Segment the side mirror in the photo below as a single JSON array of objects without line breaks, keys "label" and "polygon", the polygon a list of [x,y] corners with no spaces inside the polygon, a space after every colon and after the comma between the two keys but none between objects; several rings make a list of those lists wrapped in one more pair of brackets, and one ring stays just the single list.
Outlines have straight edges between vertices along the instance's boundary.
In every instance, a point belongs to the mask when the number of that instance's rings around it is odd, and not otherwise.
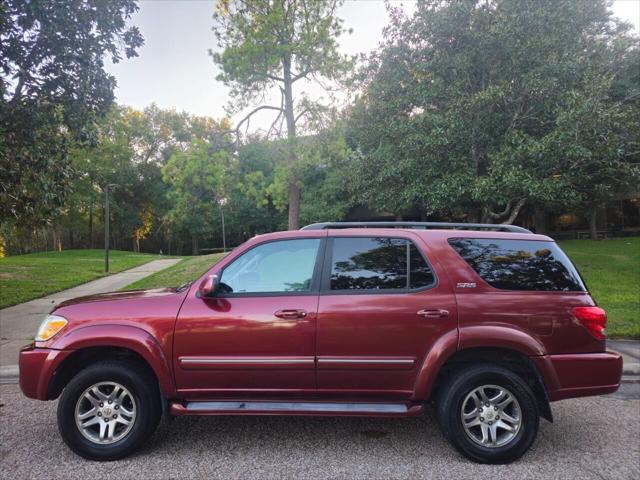
[{"label": "side mirror", "polygon": [[202,281],[199,287],[198,292],[201,298],[213,297],[218,288],[219,283],[219,279],[218,275],[209,275]]}]

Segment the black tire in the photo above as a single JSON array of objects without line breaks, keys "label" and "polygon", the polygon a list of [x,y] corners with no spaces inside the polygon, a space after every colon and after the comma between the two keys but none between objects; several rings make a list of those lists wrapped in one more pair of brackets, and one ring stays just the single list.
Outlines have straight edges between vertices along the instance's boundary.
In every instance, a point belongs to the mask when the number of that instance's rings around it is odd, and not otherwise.
[{"label": "black tire", "polygon": [[[81,371],[68,383],[59,400],[57,412],[58,425],[61,436],[69,448],[79,455],[90,460],[107,461],[116,460],[129,455],[139,449],[155,430],[161,417],[161,406],[159,389],[155,377],[143,366],[135,363],[120,361],[102,361],[91,365]],[[76,424],[75,415],[77,402],[86,389],[100,382],[116,382],[128,390],[136,400],[136,416],[127,434],[116,442],[108,444],[95,443],[85,437]]]},{"label": "black tire", "polygon": [[[444,435],[455,448],[466,457],[476,462],[492,464],[502,464],[511,462],[519,458],[529,449],[536,437],[539,424],[539,411],[535,396],[527,384],[515,373],[507,369],[489,364],[478,364],[451,372],[451,378],[444,384],[436,401],[437,418]],[[522,421],[519,431],[509,442],[501,446],[487,447],[480,445],[472,440],[465,430],[462,419],[462,409],[465,398],[475,389],[484,385],[495,385],[508,389],[518,401],[522,417]]]}]

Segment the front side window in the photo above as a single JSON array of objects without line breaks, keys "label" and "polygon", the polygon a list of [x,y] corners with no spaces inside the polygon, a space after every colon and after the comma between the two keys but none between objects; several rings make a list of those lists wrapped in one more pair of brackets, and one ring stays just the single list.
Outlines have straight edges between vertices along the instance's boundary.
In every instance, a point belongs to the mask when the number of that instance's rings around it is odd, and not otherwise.
[{"label": "front side window", "polygon": [[249,250],[224,269],[220,281],[220,291],[226,293],[266,293],[299,292],[310,291],[313,274],[320,243],[320,239],[294,239],[265,243]]},{"label": "front side window", "polygon": [[329,290],[403,290],[426,287],[434,283],[434,277],[431,269],[413,243],[405,239],[377,237],[347,237],[333,239]]},{"label": "front side window", "polygon": [[561,249],[554,242],[542,241],[494,239],[475,239],[465,238],[448,240],[450,244],[475,271],[488,283],[496,288],[508,290],[561,291],[585,291],[586,289],[576,269]]}]

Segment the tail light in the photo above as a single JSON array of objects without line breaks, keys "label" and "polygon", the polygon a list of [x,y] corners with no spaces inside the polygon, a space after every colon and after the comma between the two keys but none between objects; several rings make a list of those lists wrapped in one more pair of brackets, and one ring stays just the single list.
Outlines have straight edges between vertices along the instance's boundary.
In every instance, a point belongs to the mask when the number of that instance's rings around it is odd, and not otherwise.
[{"label": "tail light", "polygon": [[603,340],[606,338],[605,329],[607,321],[607,316],[605,310],[599,307],[591,306],[582,306],[580,307],[574,307],[571,311],[574,317],[577,318],[593,337],[599,340]]}]

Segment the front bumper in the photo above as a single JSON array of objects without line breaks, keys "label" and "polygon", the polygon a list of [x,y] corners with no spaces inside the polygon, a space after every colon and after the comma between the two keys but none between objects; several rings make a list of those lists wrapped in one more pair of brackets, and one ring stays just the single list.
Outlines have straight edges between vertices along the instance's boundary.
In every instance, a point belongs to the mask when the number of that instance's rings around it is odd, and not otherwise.
[{"label": "front bumper", "polygon": [[553,401],[577,397],[606,394],[614,392],[619,388],[623,364],[621,355],[609,352],[601,353],[577,354],[548,355],[532,358],[544,378],[549,400]]},{"label": "front bumper", "polygon": [[20,351],[19,360],[19,381],[21,389],[25,396],[36,399],[45,400],[49,399],[48,391],[51,380],[57,368],[66,357],[72,353],[71,351],[47,349],[48,348],[36,348],[34,343],[25,347]]}]

